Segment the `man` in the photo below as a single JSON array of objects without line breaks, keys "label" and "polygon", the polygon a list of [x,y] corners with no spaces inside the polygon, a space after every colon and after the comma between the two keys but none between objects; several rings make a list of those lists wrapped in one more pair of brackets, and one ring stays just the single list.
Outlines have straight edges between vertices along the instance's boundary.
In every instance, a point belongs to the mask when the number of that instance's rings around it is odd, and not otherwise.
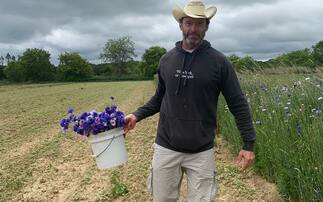
[{"label": "man", "polygon": [[208,201],[214,200],[216,193],[215,175],[214,144],[216,121],[216,114],[219,92],[223,94],[230,110],[235,117],[237,126],[240,131],[244,144],[238,156],[239,165],[244,169],[251,165],[255,157],[252,151],[255,140],[255,134],[248,104],[242,92],[236,75],[230,63],[223,54],[212,48],[209,42],[203,39],[208,28],[210,20],[215,14],[217,9],[213,6],[206,9],[203,3],[199,0],[192,0],[182,9],[178,7],[173,9],[173,15],[178,22],[183,35],[183,40],[176,43],[176,47],[169,51],[161,58],[158,70],[158,85],[154,96],[143,106],[139,108],[133,113],[126,116],[125,133],[134,128],[137,122],[160,111],[160,115],[154,149],[151,174],[149,178],[148,185],[155,201],[160,202],[178,201],[181,181],[183,173],[187,175],[188,187],[187,197],[189,202]]}]

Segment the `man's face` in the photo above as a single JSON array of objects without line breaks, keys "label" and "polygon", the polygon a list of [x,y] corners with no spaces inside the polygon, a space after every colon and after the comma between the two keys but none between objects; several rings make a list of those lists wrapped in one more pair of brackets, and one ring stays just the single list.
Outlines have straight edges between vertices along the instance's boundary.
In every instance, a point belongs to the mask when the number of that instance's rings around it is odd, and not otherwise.
[{"label": "man's face", "polygon": [[203,39],[207,30],[208,30],[208,25],[206,21],[206,19],[201,18],[197,18],[185,17],[180,24],[180,28],[183,33],[183,46],[184,48],[193,49],[197,47]]}]

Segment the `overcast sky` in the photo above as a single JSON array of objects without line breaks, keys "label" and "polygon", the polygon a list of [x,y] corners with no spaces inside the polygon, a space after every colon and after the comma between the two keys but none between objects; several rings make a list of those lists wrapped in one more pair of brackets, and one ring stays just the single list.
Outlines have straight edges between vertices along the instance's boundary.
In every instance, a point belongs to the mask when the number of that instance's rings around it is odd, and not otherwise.
[{"label": "overcast sky", "polygon": [[[181,40],[182,36],[177,23],[172,15],[172,7],[177,4],[183,7],[188,1],[184,0],[95,0],[0,0],[0,55],[5,56],[7,52],[16,55],[21,54],[28,48],[42,48],[48,50],[51,54],[51,61],[57,64],[59,54],[65,51],[78,52],[84,58],[91,62],[100,63],[98,57],[108,39],[116,38],[124,36],[131,36],[136,48],[137,60],[139,60],[145,49],[156,45],[171,49],[176,41]],[[208,31],[205,38],[210,41],[213,47],[227,55],[234,54],[241,56],[248,55],[260,60],[264,60],[275,57],[285,52],[308,48],[323,39],[323,0],[204,0],[205,5],[215,5],[218,10],[217,14],[213,17]]]}]

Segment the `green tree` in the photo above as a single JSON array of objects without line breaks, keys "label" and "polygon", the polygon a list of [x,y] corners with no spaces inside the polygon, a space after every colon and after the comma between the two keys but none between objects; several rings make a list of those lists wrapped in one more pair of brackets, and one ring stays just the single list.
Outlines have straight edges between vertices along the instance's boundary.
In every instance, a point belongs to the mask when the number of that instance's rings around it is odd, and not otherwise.
[{"label": "green tree", "polygon": [[245,70],[249,70],[253,71],[259,68],[259,67],[256,60],[254,60],[251,56],[248,56],[241,58],[235,62],[235,66],[237,70],[238,71]]},{"label": "green tree", "polygon": [[44,81],[49,81],[54,79],[54,67],[50,62],[50,54],[49,52],[42,49],[33,48],[31,49],[27,49],[23,54],[18,60],[18,64],[19,62],[25,70],[25,76],[27,81],[37,82]]},{"label": "green tree", "polygon": [[8,52],[5,58],[7,59],[7,64],[9,64],[11,57],[11,56]]},{"label": "green tree", "polygon": [[[4,71],[5,66],[2,65],[0,61],[0,80],[1,80],[5,78],[6,78]],[[0,58],[1,60],[1,56]]]},{"label": "green tree", "polygon": [[111,73],[111,64],[105,63],[101,63],[103,64],[91,64],[94,74],[94,75],[98,75],[96,76],[101,75],[99,76],[106,75],[110,75]]},{"label": "green tree", "polygon": [[9,81],[18,82],[22,82],[26,81],[26,69],[22,66],[21,62],[17,61],[11,61],[7,66],[4,70],[4,73]]},{"label": "green tree", "polygon": [[115,39],[109,39],[106,43],[102,53],[101,53],[99,58],[106,62],[108,62],[113,63],[116,67],[114,68],[114,72],[119,76],[120,76],[126,73],[126,63],[129,61],[133,60],[133,57],[136,57],[136,54],[134,53],[135,49],[134,47],[135,43],[131,40],[129,36],[125,36],[127,37],[123,37]]},{"label": "green tree", "polygon": [[4,57],[2,56],[0,56],[0,63],[3,67],[4,63]]},{"label": "green tree", "polygon": [[316,45],[312,46],[313,50],[313,56],[314,60],[317,65],[323,65],[323,41],[319,41]]},{"label": "green tree", "polygon": [[77,53],[71,53],[65,52],[60,55],[59,58],[60,64],[59,62],[58,71],[59,79],[66,81],[77,81],[84,80],[89,78],[93,75],[93,71],[90,64]]},{"label": "green tree", "polygon": [[274,59],[276,60],[275,62],[279,64],[283,64],[285,66],[300,66],[314,68],[315,66],[315,64],[313,56],[310,49],[307,48],[302,50],[293,51],[289,53],[284,54]]},{"label": "green tree", "polygon": [[148,77],[153,77],[153,75],[157,73],[157,70],[160,58],[166,53],[166,49],[158,46],[154,46],[145,50],[145,52],[142,57],[142,60],[143,62],[141,66],[141,71],[143,76]]},{"label": "green tree", "polygon": [[237,64],[238,62],[241,58],[238,56],[234,54],[233,54],[229,56],[228,57],[229,61],[230,61],[236,70],[239,70],[237,68]]}]

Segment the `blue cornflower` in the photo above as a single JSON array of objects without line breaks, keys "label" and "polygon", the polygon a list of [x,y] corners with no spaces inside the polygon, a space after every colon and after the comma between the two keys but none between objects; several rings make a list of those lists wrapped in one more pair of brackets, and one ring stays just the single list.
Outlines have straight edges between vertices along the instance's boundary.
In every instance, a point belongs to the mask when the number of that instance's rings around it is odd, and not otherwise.
[{"label": "blue cornflower", "polygon": [[104,122],[108,122],[109,118],[110,120],[110,115],[108,113],[104,112],[99,115],[100,120]]},{"label": "blue cornflower", "polygon": [[80,125],[79,124],[75,124],[73,127],[73,131],[77,133],[79,133],[80,129],[79,127]]},{"label": "blue cornflower", "polygon": [[97,117],[98,115],[98,113],[94,110],[93,109],[90,113],[93,117]]},{"label": "blue cornflower", "polygon": [[66,118],[65,118],[61,120],[60,125],[62,128],[65,133],[67,129],[68,131],[68,127],[70,120]]},{"label": "blue cornflower", "polygon": [[70,121],[74,122],[75,120],[76,122],[77,116],[73,114],[72,114],[69,116]]},{"label": "blue cornflower", "polygon": [[268,92],[268,88],[265,84],[261,84],[260,87],[260,89],[266,92],[267,90]]},{"label": "blue cornflower", "polygon": [[110,99],[113,100],[116,98],[113,96],[111,96]]},{"label": "blue cornflower", "polygon": [[93,124],[95,120],[93,117],[89,116],[86,118],[87,123],[89,124]]},{"label": "blue cornflower", "polygon": [[120,111],[117,111],[116,114],[117,117],[121,117],[124,116],[124,113]]},{"label": "blue cornflower", "polygon": [[284,107],[284,110],[286,114],[289,113],[289,108],[288,107]]},{"label": "blue cornflower", "polygon": [[112,103],[111,108],[112,113],[116,112],[117,106],[113,104]]},{"label": "blue cornflower", "polygon": [[110,114],[110,107],[109,106],[105,108],[105,112],[109,114]]},{"label": "blue cornflower", "polygon": [[71,108],[68,108],[67,112],[72,114],[74,111],[74,109],[70,107]]},{"label": "blue cornflower", "polygon": [[301,131],[302,129],[300,124],[298,122],[296,126],[296,131],[299,136],[301,136]]},{"label": "blue cornflower", "polygon": [[278,103],[280,100],[279,96],[274,96],[272,97],[274,101]]},{"label": "blue cornflower", "polygon": [[322,195],[321,194],[320,188],[319,187],[315,189],[314,190],[315,194],[318,196]]},{"label": "blue cornflower", "polygon": [[317,116],[321,116],[319,115],[323,112],[322,111],[321,109],[316,109],[314,110],[313,111],[314,115]]},{"label": "blue cornflower", "polygon": [[89,136],[91,131],[91,125],[89,124],[90,123],[84,122],[83,126],[84,134],[83,135]]},{"label": "blue cornflower", "polygon": [[104,131],[104,125],[100,123],[96,123],[98,124],[94,124],[93,127],[93,134],[95,135],[99,133]]},{"label": "blue cornflower", "polygon": [[84,120],[91,114],[87,112],[85,112],[81,114],[80,119],[84,119]]},{"label": "blue cornflower", "polygon": [[116,108],[116,106],[114,105],[109,106],[111,107],[106,107],[105,112],[111,115],[111,114],[115,112]]}]

